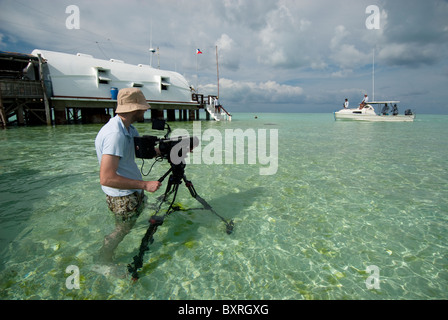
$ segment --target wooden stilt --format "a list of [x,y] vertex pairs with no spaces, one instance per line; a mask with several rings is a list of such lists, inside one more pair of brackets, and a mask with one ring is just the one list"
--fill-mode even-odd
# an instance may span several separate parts
[[2,100],[1,89],[0,92],[0,121],[3,128],[6,128],[7,123],[6,122],[6,115],[5,113],[3,104]]
[[51,118],[49,100],[47,96],[46,90],[45,81],[43,70],[43,63],[44,63],[40,54],[37,54],[39,63],[39,69],[40,79],[42,87],[44,100],[45,112],[46,121],[47,125],[51,125]]
[[17,108],[16,112],[16,116],[18,125],[25,125],[24,112],[24,110],[23,105],[25,104],[20,104]]
[[167,112],[167,120],[170,121],[175,121],[175,110],[173,109],[168,109]]
[[195,119],[195,110],[189,110],[189,119],[190,121],[194,121]]

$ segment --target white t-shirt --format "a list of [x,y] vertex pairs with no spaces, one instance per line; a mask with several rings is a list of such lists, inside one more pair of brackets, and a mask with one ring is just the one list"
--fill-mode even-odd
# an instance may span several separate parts
[[[101,165],[102,154],[112,155],[120,157],[118,168],[116,172],[119,175],[136,180],[142,180],[142,176],[135,161],[134,137],[139,135],[135,127],[131,125],[128,132],[120,117],[117,115],[109,120],[107,124],[102,127],[95,140],[95,146],[98,160]],[[125,196],[136,192],[141,192],[141,190],[131,189],[118,189],[105,186],[102,186],[102,190],[109,196]]]

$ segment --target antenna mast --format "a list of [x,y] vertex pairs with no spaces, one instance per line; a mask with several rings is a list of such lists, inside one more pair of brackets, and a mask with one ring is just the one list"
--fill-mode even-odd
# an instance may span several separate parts
[[152,68],[152,62],[153,56],[156,51],[152,46],[152,22],[151,20],[150,29],[150,45],[149,52],[151,53],[150,56],[150,65]]
[[375,70],[375,47],[373,50],[373,55],[372,72],[372,101],[375,101]]
[[217,74],[217,89],[218,87],[217,95],[219,99],[219,74],[218,59],[218,48],[216,45],[216,58]]

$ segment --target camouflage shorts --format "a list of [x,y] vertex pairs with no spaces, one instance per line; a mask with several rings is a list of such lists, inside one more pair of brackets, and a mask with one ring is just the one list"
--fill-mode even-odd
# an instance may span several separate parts
[[123,221],[127,221],[133,218],[137,218],[141,212],[143,208],[144,202],[145,197],[143,192],[135,192],[131,194],[126,196],[121,196],[113,197],[106,194],[106,199],[109,209],[114,213],[117,220]]

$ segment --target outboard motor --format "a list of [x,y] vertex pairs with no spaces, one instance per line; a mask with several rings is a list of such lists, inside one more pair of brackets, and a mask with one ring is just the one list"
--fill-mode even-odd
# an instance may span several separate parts
[[411,109],[407,109],[407,111],[406,109],[404,114],[408,116],[411,115],[413,115],[413,113]]

